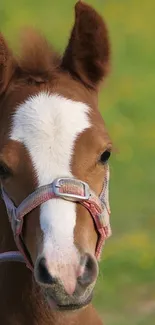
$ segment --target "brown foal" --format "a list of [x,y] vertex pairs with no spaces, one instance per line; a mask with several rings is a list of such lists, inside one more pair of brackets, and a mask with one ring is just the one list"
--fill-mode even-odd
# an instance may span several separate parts
[[[0,36],[0,185],[16,208],[25,198],[38,189],[45,187],[50,183],[53,190],[56,178],[65,178],[65,192],[71,194],[71,198],[61,197],[47,197],[25,214],[21,236],[25,254],[33,266],[32,271],[27,268],[24,263],[6,262],[0,265],[0,324],[5,325],[79,325],[101,325],[102,321],[91,304],[93,290],[98,276],[98,255],[100,230],[104,239],[110,235],[108,195],[108,182],[106,185],[107,161],[110,156],[112,146],[98,107],[98,93],[101,85],[109,70],[109,41],[106,26],[102,18],[93,8],[82,2],[78,1],[75,7],[75,21],[66,50],[62,56],[58,55],[40,34],[32,30],[25,35],[20,58],[15,58],[1,34]],[[17,250],[6,207],[0,196],[0,253]],[[83,186],[82,182],[86,182],[91,190],[90,196],[95,196],[92,203],[88,197],[85,205],[83,199],[75,199],[78,189],[73,182],[70,189],[69,181],[79,180],[79,186]],[[104,202],[101,202],[101,213],[97,214],[99,203],[98,198],[105,184]],[[93,214],[98,217],[96,222]],[[86,208],[88,202],[90,209]]]

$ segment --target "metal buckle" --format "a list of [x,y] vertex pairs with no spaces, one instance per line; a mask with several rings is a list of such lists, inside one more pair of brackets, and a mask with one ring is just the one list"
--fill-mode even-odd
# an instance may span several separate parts
[[[59,178],[55,179],[52,185],[53,185],[53,191],[56,196],[61,197],[64,199],[71,201],[83,201],[88,200],[90,196],[90,192],[89,185],[83,181],[72,178]],[[60,192],[61,184],[62,181],[70,181],[70,182],[74,181],[74,184],[81,185],[82,183],[84,190],[84,196],[80,195],[68,193],[62,193]]]

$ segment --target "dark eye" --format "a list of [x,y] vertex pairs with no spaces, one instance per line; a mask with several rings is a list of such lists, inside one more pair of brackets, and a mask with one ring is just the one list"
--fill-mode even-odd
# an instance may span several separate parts
[[105,164],[108,160],[110,158],[111,152],[107,150],[103,152],[100,157],[99,162],[103,164]]
[[11,175],[11,171],[10,170],[5,164],[1,163],[0,164],[0,177],[1,179],[5,179]]

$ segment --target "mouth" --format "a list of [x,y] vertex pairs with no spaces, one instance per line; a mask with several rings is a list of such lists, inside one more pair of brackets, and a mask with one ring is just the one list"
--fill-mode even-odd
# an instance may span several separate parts
[[93,297],[93,296],[92,292],[91,294],[85,301],[81,303],[77,303],[63,304],[62,305],[56,302],[54,298],[48,295],[47,297],[46,295],[46,298],[48,301],[49,306],[53,309],[61,311],[73,311],[84,308],[90,303]]

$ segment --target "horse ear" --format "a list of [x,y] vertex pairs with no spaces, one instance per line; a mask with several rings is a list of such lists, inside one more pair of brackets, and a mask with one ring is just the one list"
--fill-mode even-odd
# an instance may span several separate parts
[[74,26],[72,30],[69,42],[64,54],[62,61],[62,65],[63,69],[68,70],[72,75],[80,80],[87,86],[93,88],[97,88],[98,84],[102,81],[107,74],[109,69],[109,65],[110,49],[108,35],[107,31],[106,26],[101,16],[92,8],[88,5],[80,1],[79,0],[75,7],[75,21]]
[[9,49],[7,44],[4,38],[0,32],[0,95],[4,93],[6,89],[13,74],[15,65],[15,61],[11,52]]
[[60,66],[60,60],[58,56],[48,43],[42,34],[36,30],[32,28],[26,28],[22,30],[21,37],[21,41],[20,43],[21,47],[21,51],[20,56],[18,62],[20,75],[25,77],[37,83],[43,83],[47,81],[51,77],[56,66]]

